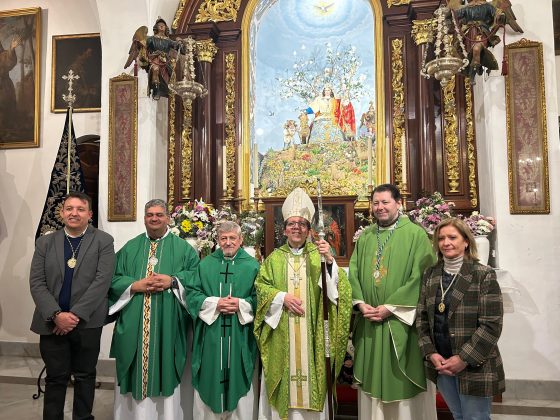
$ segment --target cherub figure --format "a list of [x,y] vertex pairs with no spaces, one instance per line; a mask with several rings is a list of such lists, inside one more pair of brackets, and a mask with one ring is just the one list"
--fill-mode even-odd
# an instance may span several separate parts
[[148,86],[148,95],[151,95],[154,100],[158,100],[161,96],[167,97],[169,92],[168,85],[170,79],[175,70],[175,61],[178,52],[185,53],[184,48],[182,43],[169,38],[170,30],[164,19],[158,18],[153,27],[154,36],[147,36],[148,28],[145,26],[138,28],[134,35],[132,44],[129,51],[129,57],[124,67],[127,68],[136,59],[139,66],[148,72],[149,79]]
[[459,7],[457,0],[450,0],[449,5],[460,26],[461,34],[463,36],[468,54],[469,63],[468,72],[472,79],[477,74],[481,75],[485,67],[488,72],[499,68],[498,64],[494,56],[488,49],[498,44],[500,39],[497,33],[500,28],[504,28],[508,23],[515,32],[523,33],[522,29],[517,22],[509,0],[494,0],[490,2],[483,0],[469,0],[466,5]]
[[294,136],[297,132],[298,131],[296,122],[293,120],[287,120],[284,125],[283,128],[283,133],[284,145],[283,150],[285,150],[289,149],[292,144],[293,144]]

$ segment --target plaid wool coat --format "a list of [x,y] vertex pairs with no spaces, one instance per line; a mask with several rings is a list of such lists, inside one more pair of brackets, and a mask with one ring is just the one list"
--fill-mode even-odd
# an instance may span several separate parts
[[[497,343],[501,333],[503,320],[503,305],[501,292],[494,269],[469,260],[464,261],[450,293],[448,316],[448,323],[452,352],[468,364],[467,368],[457,374],[460,394],[489,397],[505,391],[505,380],[503,366]],[[434,317],[436,293],[439,287],[443,271],[443,262],[441,261],[425,271],[423,278],[420,299],[418,304],[416,324],[419,336],[418,342],[424,357],[436,352],[434,333]],[[438,373],[430,361],[425,359],[426,373],[428,378],[436,384]]]

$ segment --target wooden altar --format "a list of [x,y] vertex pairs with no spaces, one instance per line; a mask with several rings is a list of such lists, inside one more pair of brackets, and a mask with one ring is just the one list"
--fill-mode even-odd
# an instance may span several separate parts
[[[383,181],[394,183],[409,194],[408,209],[423,192],[440,191],[445,199],[455,202],[457,211],[471,211],[479,208],[476,151],[471,87],[469,81],[458,75],[443,91],[438,81],[422,78],[420,70],[431,34],[433,12],[439,6],[440,0],[369,0],[381,23],[378,52],[382,55],[382,74],[380,90],[382,109],[377,109],[377,117],[382,116],[378,138],[388,138],[387,175]],[[249,14],[255,11],[257,0],[199,0],[191,1],[181,0],[172,27],[176,37],[191,36],[202,42],[198,52],[197,80],[203,80],[210,94],[202,99],[198,98],[186,108],[178,97],[169,100],[168,202],[177,204],[199,197],[215,205],[228,202],[239,208],[248,208],[253,202],[246,185],[250,151],[243,142],[248,130],[246,112],[243,107],[244,83],[244,67],[249,45],[243,41],[243,33],[248,30]]]

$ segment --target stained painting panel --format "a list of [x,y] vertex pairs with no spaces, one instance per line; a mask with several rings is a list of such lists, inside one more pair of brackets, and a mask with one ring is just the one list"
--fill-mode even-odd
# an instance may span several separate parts
[[250,58],[249,123],[250,162],[249,166],[251,193],[257,188],[261,197],[284,197],[296,186],[312,183],[320,175],[325,195],[353,195],[365,199],[369,185],[375,183],[376,106],[377,102],[376,80],[375,23],[373,3],[368,0],[337,2],[317,0],[280,0],[276,2],[259,1],[254,12],[249,33]]
[[41,8],[28,8],[0,12],[0,148],[26,148],[39,146],[39,127],[40,105],[39,93],[40,81],[40,60]]

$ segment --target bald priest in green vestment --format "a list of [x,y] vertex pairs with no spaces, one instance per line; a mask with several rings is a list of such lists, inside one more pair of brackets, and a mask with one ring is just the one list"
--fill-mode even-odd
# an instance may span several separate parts
[[352,288],[352,302],[359,311],[356,315],[353,333],[355,381],[359,384],[358,399],[359,418],[393,420],[436,420],[434,387],[426,383],[423,360],[417,341],[418,335],[415,326],[416,306],[418,302],[423,272],[436,261],[429,238],[424,230],[410,221],[407,216],[400,214],[401,198],[399,190],[392,184],[382,184],[373,190],[372,210],[377,222],[363,232],[357,242],[350,262],[349,277]]
[[194,325],[192,365],[192,380],[194,391],[193,419],[198,420],[252,420],[254,412],[255,397],[253,385],[254,371],[257,349],[253,333],[253,320],[256,307],[256,298],[254,282],[259,269],[259,263],[241,247],[242,241],[241,228],[236,222],[226,221],[219,224],[217,231],[219,249],[201,261],[193,284],[188,286],[186,296],[189,311],[193,318]]
[[257,301],[257,311],[255,319],[255,334],[261,355],[263,370],[263,378],[259,403],[259,419],[325,419],[327,386],[326,382],[325,343],[323,324],[323,295],[319,285],[321,281],[321,253],[325,258],[327,265],[327,287],[329,315],[330,359],[335,379],[343,363],[348,341],[351,306],[351,292],[345,271],[338,267],[331,253],[329,243],[321,239],[316,245],[308,241],[312,219],[315,212],[314,204],[302,188],[297,188],[288,195],[283,205],[284,234],[287,238],[287,243],[273,251],[264,262],[256,279]]
[[167,205],[164,201],[156,199],[146,203],[144,219],[146,231],[126,243],[117,254],[116,268],[109,294],[110,307],[109,314],[116,317],[110,355],[116,359],[117,381],[115,392],[114,418],[119,420],[138,419],[192,419],[192,388],[190,384],[190,369],[185,369],[190,348],[187,341],[190,322],[184,298],[185,287],[192,282],[199,263],[198,255],[188,243],[170,232]]

